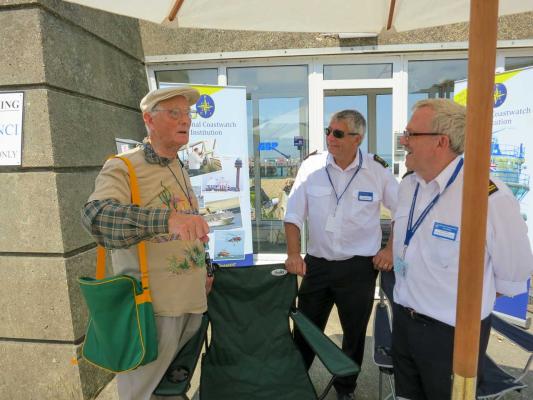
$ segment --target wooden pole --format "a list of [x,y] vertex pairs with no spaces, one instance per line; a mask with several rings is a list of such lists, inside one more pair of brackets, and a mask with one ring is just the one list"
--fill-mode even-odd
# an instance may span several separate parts
[[184,0],[176,0],[168,16],[168,20],[173,22],[180,9],[183,4]]
[[486,219],[487,213],[491,138],[493,113],[493,99],[498,11],[498,0],[471,0],[469,42],[467,109],[463,199],[457,305],[457,311],[453,365],[453,381],[452,400],[474,400],[476,393],[476,383],[478,356],[486,231]]

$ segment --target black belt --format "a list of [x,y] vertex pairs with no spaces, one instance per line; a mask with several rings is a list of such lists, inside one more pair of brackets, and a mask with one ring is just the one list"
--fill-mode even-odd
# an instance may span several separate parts
[[405,307],[397,303],[396,304],[397,308],[410,317],[410,319],[424,323],[437,324],[446,325],[444,326],[449,326],[449,325],[443,322],[425,315],[417,312],[413,309],[408,307]]
[[356,255],[344,260],[330,260],[323,258],[314,256],[307,253],[306,256],[315,261],[324,263],[339,263],[346,262],[355,261],[359,260],[366,261],[370,259],[373,259],[373,256],[360,256]]

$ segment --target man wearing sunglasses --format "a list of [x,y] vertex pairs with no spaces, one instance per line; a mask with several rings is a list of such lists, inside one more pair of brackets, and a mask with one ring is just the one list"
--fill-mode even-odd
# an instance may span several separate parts
[[[466,117],[466,108],[445,98],[419,101],[400,141],[406,151],[406,166],[411,172],[401,181],[394,225],[394,266],[396,281],[394,292],[393,341],[392,345],[396,393],[401,398],[415,400],[449,400],[451,396],[454,331],[456,320],[456,309],[463,179],[463,154]],[[533,260],[525,222],[521,216],[518,202],[505,184],[492,176],[486,190],[478,196],[489,196],[488,203],[487,226],[478,371],[478,383],[483,379],[483,361],[490,333],[491,315],[497,292],[509,296],[526,292],[526,282],[533,271]]]
[[[366,124],[363,116],[355,110],[345,110],[334,114],[329,125],[325,130],[328,151],[308,158],[302,163],[290,193],[284,222],[287,241],[287,253],[286,268],[290,272],[304,277],[298,294],[300,310],[324,331],[333,304],[337,307],[343,331],[342,350],[360,366],[362,363],[366,330],[373,302],[377,269],[389,270],[392,266],[391,242],[381,251],[380,209],[382,204],[393,212],[396,206],[398,184],[385,162],[380,157],[360,151],[360,146],[364,136]],[[334,383],[338,399],[346,400],[353,399],[357,375],[338,379]],[[314,354],[297,331],[295,337],[308,369],[314,359]],[[303,260],[300,254],[300,235],[306,220],[309,233],[307,254]]]

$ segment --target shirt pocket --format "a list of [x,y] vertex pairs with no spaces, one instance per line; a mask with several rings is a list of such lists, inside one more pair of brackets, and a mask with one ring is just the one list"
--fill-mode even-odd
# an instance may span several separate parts
[[356,189],[351,193],[351,201],[352,205],[349,209],[349,218],[354,221],[357,225],[362,226],[366,225],[373,217],[377,216],[375,223],[377,223],[379,218],[381,199],[380,194],[374,190]]
[[306,190],[308,200],[309,214],[322,214],[326,212],[329,208],[330,198],[332,192],[332,188],[327,186],[309,186]]
[[430,242],[428,245],[428,250],[430,251],[432,263],[437,267],[445,269],[456,270],[458,269],[459,253],[459,233],[458,231],[455,240],[448,239],[434,236],[433,231],[434,223],[432,227]]

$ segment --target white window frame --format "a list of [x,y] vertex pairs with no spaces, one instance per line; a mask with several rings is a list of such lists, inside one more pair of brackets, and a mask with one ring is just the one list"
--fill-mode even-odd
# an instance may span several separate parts
[[[146,57],[146,70],[149,88],[156,88],[155,71],[182,69],[218,69],[218,85],[227,85],[227,68],[240,67],[284,66],[307,65],[308,69],[309,131],[309,150],[324,150],[323,125],[323,112],[324,90],[333,89],[371,89],[386,88],[392,91],[393,114],[392,119],[393,131],[402,131],[407,124],[408,108],[408,62],[416,60],[468,59],[468,45],[465,41],[454,43],[436,43],[426,44],[370,46],[361,47],[311,49],[288,49],[265,51],[157,56]],[[392,79],[323,80],[323,65],[358,64],[370,64],[388,63],[393,65]],[[533,40],[522,40],[499,41],[496,59],[496,72],[503,72],[506,57],[514,57],[533,56]],[[256,263],[284,262],[286,254],[270,254],[260,253],[253,256]],[[394,149],[394,138],[391,134],[391,139]]]

